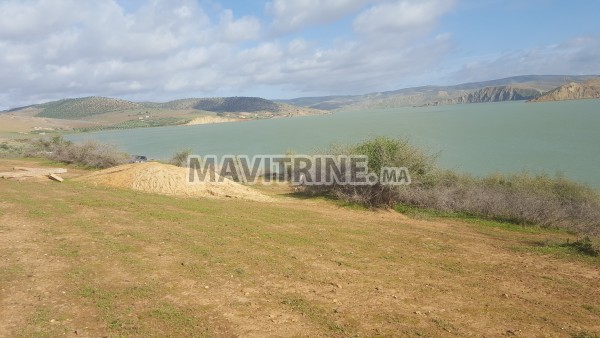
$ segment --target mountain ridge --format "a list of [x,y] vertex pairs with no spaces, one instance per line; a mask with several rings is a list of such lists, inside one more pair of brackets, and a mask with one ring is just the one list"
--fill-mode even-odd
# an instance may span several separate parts
[[[469,95],[486,88],[507,87],[515,88],[515,90],[523,92],[527,90],[531,91],[536,90],[541,94],[571,82],[581,82],[599,77],[597,75],[523,75],[479,82],[470,82],[448,86],[434,85],[404,88],[396,90],[354,95],[342,95],[303,97],[285,100],[276,100],[274,101],[313,108],[333,110],[348,109],[352,110],[409,106],[420,106],[442,104],[472,103],[467,99]],[[508,95],[513,99],[521,95]],[[532,99],[527,94],[523,100]],[[484,102],[499,102],[497,101],[480,101]]]
[[[523,75],[479,82],[471,82],[448,86],[423,86],[357,95],[344,95],[316,97],[303,97],[285,100],[272,100],[256,97],[232,97],[186,98],[164,102],[136,102],[115,98],[95,96],[65,99],[9,109],[1,113],[26,114],[33,117],[80,120],[100,119],[106,115],[114,115],[118,113],[130,113],[126,116],[147,115],[151,112],[167,111],[180,117],[189,113],[207,113],[229,118],[268,118],[286,116],[321,114],[328,110],[352,110],[452,104],[456,104],[528,100],[532,102],[552,101],[560,99],[595,98],[600,97],[600,83],[593,82],[600,78],[596,75]],[[579,84],[591,80],[590,85]],[[553,99],[545,95],[554,95]]]

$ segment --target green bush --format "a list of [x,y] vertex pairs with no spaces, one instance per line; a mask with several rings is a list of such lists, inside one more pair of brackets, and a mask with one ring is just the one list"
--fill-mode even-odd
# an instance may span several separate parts
[[169,164],[170,164],[181,167],[187,167],[187,163],[188,157],[192,154],[192,150],[191,149],[187,149],[185,150],[179,151],[175,153],[171,159],[169,160]]
[[[393,139],[382,137],[378,137],[356,145],[348,146],[333,146],[328,153],[334,155],[360,155],[367,156],[369,160],[368,164],[369,172],[379,175],[383,167],[406,167],[410,172],[412,181],[422,183],[426,182],[435,169],[435,157],[412,145],[405,139]],[[399,202],[400,190],[396,186],[378,184],[363,186],[341,185],[336,184],[309,186],[304,187],[304,191],[310,194],[326,195],[333,196],[348,202],[361,204],[370,207],[390,207]]]
[[505,175],[495,174],[482,178],[436,168],[435,157],[412,145],[408,141],[385,138],[375,138],[353,146],[334,146],[329,152],[334,155],[365,155],[369,157],[369,171],[379,174],[381,167],[408,167],[413,184],[406,186],[392,186],[377,184],[370,186],[345,186],[332,184],[324,186],[307,186],[301,188],[307,193],[314,195],[328,195],[348,202],[357,203],[370,207],[390,207],[400,203],[406,206],[422,208],[449,213],[470,215],[495,220],[512,222],[519,224],[566,229],[573,232],[594,236],[600,236],[600,196],[597,191],[585,185],[574,182],[560,175],[553,177],[544,174],[536,175],[525,173]]

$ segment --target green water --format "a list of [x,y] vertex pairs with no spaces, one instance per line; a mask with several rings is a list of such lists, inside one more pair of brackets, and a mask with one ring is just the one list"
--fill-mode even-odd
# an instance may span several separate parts
[[507,173],[525,170],[553,174],[560,172],[573,179],[600,187],[600,99],[550,103],[534,103],[516,102],[441,106],[437,107],[407,108],[338,113],[330,115],[277,119],[235,123],[109,131],[69,136],[73,140],[93,139],[114,144],[130,153],[146,155],[150,158],[167,159],[176,151],[191,148],[197,154],[233,155],[280,154],[292,149],[297,153],[311,153],[337,142],[355,142],[374,136],[408,137],[414,143],[440,153],[439,163],[444,167],[481,175],[498,171]]

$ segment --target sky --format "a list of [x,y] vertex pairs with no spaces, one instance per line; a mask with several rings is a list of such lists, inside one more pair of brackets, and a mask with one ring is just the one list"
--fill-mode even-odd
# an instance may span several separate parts
[[554,74],[567,75],[600,74],[600,0],[270,0],[147,0],[0,0],[0,110],[58,99],[89,96],[106,96],[138,101],[166,101],[185,97],[258,96],[271,99],[348,94],[361,94],[424,85],[446,85],[531,74]]

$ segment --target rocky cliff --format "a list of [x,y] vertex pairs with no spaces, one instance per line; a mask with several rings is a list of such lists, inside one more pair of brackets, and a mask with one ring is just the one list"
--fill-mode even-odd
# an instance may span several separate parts
[[498,86],[496,87],[488,87],[476,90],[456,97],[440,100],[433,103],[433,105],[454,104],[478,103],[495,102],[529,100],[533,99],[541,95],[541,91],[535,88],[531,88],[512,86]]
[[582,83],[578,83],[572,82],[550,91],[541,96],[531,100],[531,102],[541,102],[560,101],[567,100],[590,99],[600,98],[600,78],[596,78]]

